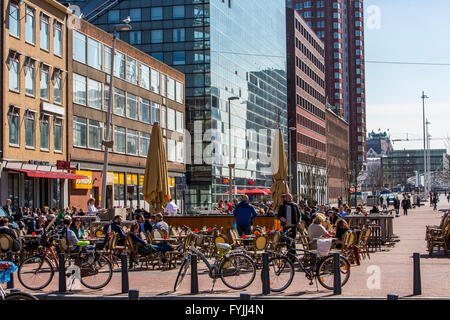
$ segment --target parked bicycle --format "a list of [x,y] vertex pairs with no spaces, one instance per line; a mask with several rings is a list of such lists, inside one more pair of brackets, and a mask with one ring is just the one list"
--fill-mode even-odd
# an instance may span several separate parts
[[[41,238],[41,245],[43,249],[42,253],[27,258],[20,264],[18,272],[18,277],[21,284],[25,287],[31,290],[40,290],[48,286],[51,282],[55,273],[59,268],[59,262],[54,248],[57,242],[62,240],[61,236],[54,229],[49,232],[44,233]],[[104,287],[110,282],[113,273],[112,262],[105,256],[103,251],[94,251],[88,252],[82,248],[79,252],[71,255],[65,260],[66,269],[73,264],[80,268],[80,282],[86,287],[92,289],[99,289]],[[85,247],[85,243],[81,242],[80,245]]]
[[210,263],[202,252],[195,247],[195,240],[202,237],[202,236],[192,232],[187,226],[182,226],[188,235],[185,244],[186,252],[175,282],[174,288],[174,292],[179,288],[191,264],[191,257],[194,253],[204,262],[209,271],[209,277],[213,279],[212,292],[217,279],[220,278],[225,285],[231,289],[240,290],[246,288],[254,281],[256,273],[256,267],[254,261],[247,255],[243,249],[233,249],[231,245],[223,243],[217,243],[216,245],[218,253],[213,264]]
[[[290,252],[283,253],[271,251],[268,253],[276,255],[269,260],[269,272],[270,290],[274,292],[280,292],[288,288],[292,282],[295,274],[294,264],[298,264],[298,272],[305,272],[305,276],[310,282],[311,286],[314,279],[320,283],[325,288],[332,291],[334,287],[334,258],[332,255],[322,256],[313,251],[302,249],[295,249],[296,253],[294,254]],[[350,276],[350,263],[346,258],[340,255],[341,287],[346,284]],[[287,237],[286,232],[282,237],[292,248],[296,240]]]
[[[22,292],[18,292],[6,293],[2,287],[0,285],[0,300],[38,300],[37,298],[30,294]],[[10,280],[10,274],[14,272],[17,268],[18,267],[14,264],[10,262],[0,262],[0,282],[4,283],[8,283]]]

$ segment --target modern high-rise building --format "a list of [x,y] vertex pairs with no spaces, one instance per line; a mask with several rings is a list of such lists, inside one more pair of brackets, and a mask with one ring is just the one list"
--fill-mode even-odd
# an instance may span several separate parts
[[290,143],[290,166],[292,178],[291,193],[305,199],[312,200],[322,203],[326,203],[326,178],[327,156],[326,124],[325,71],[325,50],[322,42],[295,10],[286,7],[287,64],[288,68],[288,124]]
[[[229,194],[229,163],[234,164],[233,193],[237,193],[242,189],[269,188],[272,183],[270,164],[271,129],[282,128],[286,137],[287,109],[286,43],[285,0],[262,1],[256,0],[237,1],[233,0],[221,0],[201,1],[197,0],[113,1],[97,1],[93,0],[84,5],[80,2],[71,2],[80,5],[84,19],[111,33],[113,26],[130,15],[132,31],[119,33],[120,38],[141,50],[185,73],[186,97],[186,126],[191,138],[191,153],[188,149],[186,205],[188,211],[213,207],[220,199],[226,199]],[[229,134],[231,130],[231,161],[229,157]]]
[[295,9],[306,22],[316,33],[325,45],[326,89],[327,101],[335,108],[337,113],[344,115],[349,123],[350,147],[350,154],[352,163],[361,163],[366,160],[366,111],[364,49],[364,27],[363,0],[322,0],[318,1],[286,0],[287,7]]

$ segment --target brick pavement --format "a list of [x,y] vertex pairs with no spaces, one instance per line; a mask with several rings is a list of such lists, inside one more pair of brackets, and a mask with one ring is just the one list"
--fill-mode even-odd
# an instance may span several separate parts
[[[427,205],[411,210],[408,216],[402,216],[394,219],[394,232],[401,240],[391,247],[383,247],[383,251],[371,252],[371,259],[362,260],[361,266],[352,265],[351,276],[348,282],[342,291],[342,297],[378,297],[385,298],[387,294],[392,293],[402,296],[413,295],[413,275],[412,252],[418,252],[421,256],[422,294],[427,297],[450,297],[450,259],[441,253],[431,258],[427,254],[425,238],[425,225],[432,225],[439,224],[443,212],[435,212]],[[188,276],[176,294],[171,292],[178,270],[166,270],[168,271],[152,270],[134,271],[129,273],[130,283],[130,288],[139,290],[141,296],[157,295],[162,296],[185,295],[190,293],[190,280]],[[318,291],[315,284],[310,286],[303,273],[296,273],[294,280],[290,287],[284,292],[270,295],[277,297],[283,296],[308,298],[317,297],[328,297],[332,295],[332,291],[325,290],[319,285]],[[82,289],[76,294],[91,295],[116,296],[121,293],[121,276],[119,270],[116,270],[110,283],[106,288],[99,290]],[[212,281],[205,272],[206,268],[200,263],[199,268],[199,285],[200,295],[210,295]],[[218,279],[212,296],[238,296],[240,292],[229,289]],[[380,268],[380,288],[369,289],[367,283],[370,276],[368,272],[372,268]],[[262,289],[260,278],[259,270],[253,284],[243,292],[261,295]],[[57,273],[50,286],[40,293],[48,293],[57,291]],[[439,209],[449,209],[448,201],[442,197]],[[16,280],[16,288],[21,289],[20,283]]]

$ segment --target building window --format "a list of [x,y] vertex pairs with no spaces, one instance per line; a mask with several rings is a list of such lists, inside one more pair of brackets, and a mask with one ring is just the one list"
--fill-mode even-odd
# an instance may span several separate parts
[[43,65],[41,69],[40,78],[40,98],[48,100],[49,98],[49,67],[44,65]]
[[172,130],[170,131],[175,131],[176,127],[176,123],[175,110],[174,110],[170,108],[168,110],[168,125],[167,129]]
[[140,31],[131,31],[130,34],[130,44],[141,44],[141,40],[142,32]]
[[114,88],[114,113],[121,116],[125,116],[125,92],[116,88]]
[[19,92],[20,91],[20,87],[19,60],[14,58],[10,58],[9,61],[9,89],[15,91]]
[[177,161],[176,160],[176,149],[175,140],[169,139],[168,142],[168,148],[167,152],[168,156],[167,160],[173,162]]
[[162,62],[163,62],[163,53],[161,52],[155,52],[151,53],[151,56],[156,59]]
[[53,89],[54,103],[61,104],[62,104],[62,75],[60,71],[55,71],[54,74],[54,78],[53,83],[54,81]]
[[184,129],[184,114],[182,112],[176,111],[176,131],[180,133],[183,133]]
[[103,71],[108,74],[111,74],[112,51],[110,47],[104,46],[103,47]]
[[126,113],[127,117],[133,119],[137,120],[138,118],[138,101],[137,96],[127,93],[126,101],[127,99]]
[[88,106],[97,109],[101,110],[102,108],[102,85],[101,83],[91,79],[88,79]]
[[[161,128],[166,128],[167,126],[166,120],[167,118],[167,107],[163,106],[161,108],[161,120],[160,124]],[[163,131],[164,135],[166,134]]]
[[49,23],[49,17],[45,16],[46,15],[41,15],[40,28],[40,44],[41,48],[48,51],[49,49]]
[[175,80],[169,77],[168,78],[168,98],[172,100],[175,100]]
[[101,70],[102,59],[101,48],[101,43],[97,41],[90,38],[88,38],[88,65],[99,70]]
[[108,13],[108,23],[116,23],[120,22],[120,10],[109,10]]
[[184,18],[185,15],[184,6],[174,6],[173,9],[173,19],[180,19]]
[[19,124],[19,120],[20,116],[18,111],[16,109],[12,109],[8,115],[10,119],[9,120],[9,144],[18,146],[20,143],[20,138],[19,131],[20,129]]
[[178,42],[185,41],[185,29],[183,28],[179,28],[177,29],[173,29],[173,42]]
[[27,112],[25,115],[25,143],[26,147],[33,148],[35,147],[35,114],[32,112]]
[[40,122],[40,148],[44,150],[49,150],[49,121],[48,116],[43,115],[42,118]]
[[120,153],[125,153],[126,151],[126,129],[124,128],[115,126],[114,129],[114,151]]
[[141,121],[146,123],[150,123],[150,101],[143,98],[140,98],[140,119]]
[[89,120],[89,142],[88,147],[92,149],[102,150],[102,128],[100,122],[92,120]]
[[185,64],[185,52],[183,51],[176,51],[174,52],[173,53],[173,65],[181,65]]
[[73,73],[73,102],[77,104],[84,105],[86,105],[86,77]]
[[76,31],[73,31],[73,59],[77,61],[82,63],[86,63],[86,36]]
[[58,22],[55,22],[54,25],[54,32],[53,39],[54,53],[55,55],[62,56],[62,40],[63,36],[62,31],[62,24]]
[[161,95],[165,97],[167,92],[165,91],[167,91],[167,87],[166,83],[167,79],[166,75],[162,74],[161,75]]
[[183,84],[177,81],[176,84],[176,101],[182,104],[183,102],[183,97],[184,99],[183,92]]
[[127,153],[133,155],[138,155],[138,131],[127,129]]
[[158,71],[153,69],[151,69],[151,88],[152,92],[154,92],[158,94],[160,93],[160,76]]
[[29,7],[26,7],[26,12],[25,31],[25,37],[26,41],[32,44],[35,44],[35,10]]
[[152,7],[151,10],[151,20],[162,20],[163,18],[163,8],[161,7]]
[[54,151],[61,152],[62,152],[62,119],[55,119],[54,122]]
[[142,156],[147,156],[148,154],[148,150],[150,142],[150,134],[141,132],[140,134],[140,138],[139,155]]
[[75,116],[73,118],[73,145],[77,147],[86,147],[86,119]]
[[150,68],[147,66],[143,64],[140,64],[140,86],[148,90],[150,89]]
[[162,43],[163,41],[163,30],[152,30],[151,35],[151,42],[154,43]]
[[159,122],[160,122],[160,105],[158,103],[152,102],[152,123]]
[[127,56],[127,60],[126,65],[127,63],[126,72],[126,80],[134,84],[137,84],[138,82],[138,78],[137,61],[128,57]]
[[10,35],[14,36],[19,37],[20,31],[20,18],[19,7],[17,4],[10,2],[9,11],[9,29]]
[[104,110],[108,110],[109,106],[109,98],[110,94],[109,85],[104,84],[103,90],[104,92],[104,97],[103,108]]
[[176,141],[176,162],[180,163],[184,163],[184,142],[180,141]]
[[141,8],[133,8],[135,9],[130,9],[130,16],[131,22],[137,22],[141,21]]
[[125,55],[117,51],[116,52],[114,62],[115,63],[114,68],[114,76],[119,77],[117,78],[125,79]]

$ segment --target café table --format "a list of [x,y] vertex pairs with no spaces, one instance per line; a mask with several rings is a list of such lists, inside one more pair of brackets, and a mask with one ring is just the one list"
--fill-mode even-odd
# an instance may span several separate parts
[[350,226],[361,228],[365,225],[375,225],[381,229],[381,242],[384,243],[391,241],[394,235],[393,232],[393,225],[394,215],[372,214],[366,215],[348,215],[343,218],[348,221]]

